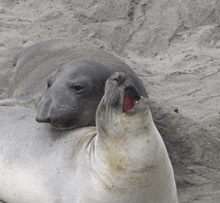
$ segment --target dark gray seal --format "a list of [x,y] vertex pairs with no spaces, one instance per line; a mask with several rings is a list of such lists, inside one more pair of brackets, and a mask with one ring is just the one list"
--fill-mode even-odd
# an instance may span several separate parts
[[[21,106],[27,104],[26,106],[30,105],[33,107],[38,105],[39,98],[44,92],[46,88],[46,82],[49,76],[55,71],[72,62],[76,60],[90,60],[94,62],[104,64],[105,66],[114,68],[121,67],[126,67],[130,68],[118,58],[112,54],[104,51],[98,47],[88,42],[76,42],[70,39],[54,39],[52,40],[42,41],[31,46],[22,51],[18,55],[18,57],[11,81],[9,85],[9,88],[6,93],[7,97],[11,99],[11,104],[18,102]],[[34,101],[36,100],[35,104],[30,103]]]
[[16,105],[35,108],[39,105],[36,120],[40,122],[48,123],[53,127],[61,130],[78,128],[84,126],[95,125],[95,115],[96,109],[104,93],[104,89],[105,83],[112,73],[117,71],[126,73],[136,85],[138,90],[142,96],[148,96],[142,82],[130,67],[112,54],[106,52],[87,42],[77,43],[70,40],[60,39],[38,42],[25,50],[18,58],[17,64],[7,94],[10,99],[4,101],[0,101],[0,105]]
[[[32,203],[83,203],[111,203],[115,202],[126,203],[177,203],[177,194],[173,171],[165,146],[161,137],[154,124],[149,106],[149,99],[141,97],[135,84],[127,77],[121,73],[114,73],[107,81],[105,88],[105,93],[97,109],[96,116],[96,127],[88,127],[80,128],[70,131],[56,131],[45,125],[41,125],[34,120],[35,112],[29,109],[14,107],[0,107],[0,201],[11,203],[25,202]],[[125,110],[124,106],[128,99],[131,104],[130,108]]]
[[103,65],[103,64],[88,60],[80,60],[66,65],[61,69],[57,71],[48,79],[47,84],[47,89],[39,105],[36,120],[39,122],[43,122],[48,123],[54,128],[61,130],[72,129],[84,126],[95,126],[95,113],[98,105],[104,93],[105,83],[109,76],[113,73],[117,71],[125,72],[135,85],[138,90],[140,95],[147,96],[146,91],[141,81],[133,71],[125,64],[118,66],[108,66],[107,64]]

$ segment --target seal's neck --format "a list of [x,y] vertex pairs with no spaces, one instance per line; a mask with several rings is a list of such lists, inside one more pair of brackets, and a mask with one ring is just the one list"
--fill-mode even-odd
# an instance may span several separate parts
[[100,120],[97,124],[97,129],[99,140],[101,140],[107,144],[113,145],[117,145],[119,142],[121,147],[122,145],[120,144],[128,142],[126,145],[132,140],[130,139],[135,140],[140,138],[138,137],[147,137],[152,136],[152,131],[154,131],[158,133],[153,120],[151,112],[149,108],[150,107],[146,107],[143,113],[140,111],[136,113],[131,115],[124,113],[118,113],[113,110],[107,112],[109,112],[105,117],[105,119]]
[[145,169],[149,168],[150,169],[155,167],[155,162],[154,155],[158,153],[158,148],[159,142],[163,149],[163,142],[159,133],[156,128],[154,123],[152,117],[150,110],[144,117],[140,117],[140,115],[133,116],[130,120],[123,116],[115,118],[115,123],[110,125],[108,123],[109,128],[105,129],[97,127],[98,133],[95,139],[95,154],[93,159],[94,163],[93,165],[101,176],[103,176],[107,180],[124,181],[126,182],[126,174],[136,171],[139,173],[145,168]]

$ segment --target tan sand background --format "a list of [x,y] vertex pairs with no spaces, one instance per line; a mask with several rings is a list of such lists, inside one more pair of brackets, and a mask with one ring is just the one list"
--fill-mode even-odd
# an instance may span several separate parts
[[0,99],[8,97],[5,93],[9,85],[13,70],[16,65],[17,55],[22,49],[42,40],[58,38],[70,38],[77,41],[89,41],[105,50],[113,53],[132,67],[143,81],[152,102],[152,109],[155,120],[166,144],[174,167],[177,183],[180,203],[220,203],[220,197],[220,60],[220,1],[216,0],[85,0],[49,0],[45,1],[33,0],[0,0]]

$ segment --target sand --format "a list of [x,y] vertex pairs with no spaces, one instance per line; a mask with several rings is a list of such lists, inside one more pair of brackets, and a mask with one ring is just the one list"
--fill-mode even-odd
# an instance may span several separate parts
[[152,102],[152,110],[155,121],[167,147],[174,169],[177,183],[179,200],[180,203],[220,203],[220,87],[220,29],[219,24],[220,10],[220,4],[217,0],[207,1],[160,0],[149,1],[145,0],[131,1],[101,0],[103,1],[87,0],[82,1],[76,0],[51,0],[43,2],[35,0],[0,0],[0,99],[8,98],[6,92],[10,83],[19,53],[26,47],[43,40],[59,38],[70,38],[74,41],[88,41],[117,56],[131,66],[143,81]]

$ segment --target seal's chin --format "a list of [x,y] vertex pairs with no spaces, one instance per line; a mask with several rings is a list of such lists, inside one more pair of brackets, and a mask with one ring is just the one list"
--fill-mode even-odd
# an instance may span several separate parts
[[70,126],[66,126],[54,124],[51,123],[47,125],[49,125],[49,126],[56,130],[61,131],[72,130],[76,128],[78,128],[74,125]]
[[137,91],[134,87],[126,87],[124,91],[124,97],[123,108],[123,112],[126,112],[132,110],[135,106],[141,99],[141,95],[140,97]]

